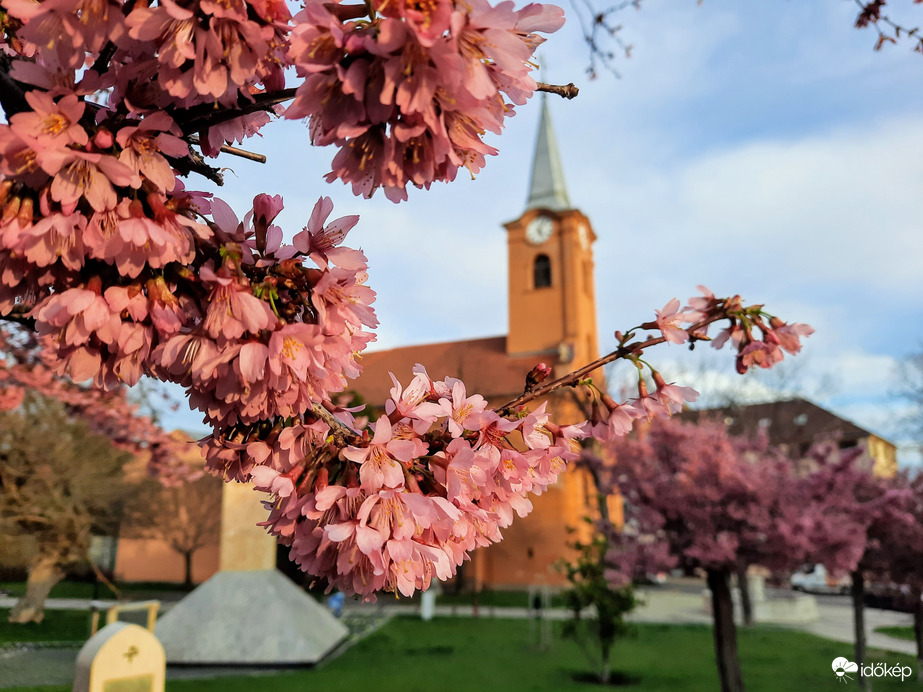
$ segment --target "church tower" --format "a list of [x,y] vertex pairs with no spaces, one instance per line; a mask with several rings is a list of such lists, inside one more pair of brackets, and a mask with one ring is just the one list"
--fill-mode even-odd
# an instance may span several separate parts
[[529,193],[525,211],[518,219],[505,224],[508,233],[509,325],[507,352],[510,356],[554,354],[563,373],[598,357],[592,244],[596,237],[588,218],[580,211],[572,207],[567,194],[562,166],[546,97],[543,93],[540,120],[534,155]]

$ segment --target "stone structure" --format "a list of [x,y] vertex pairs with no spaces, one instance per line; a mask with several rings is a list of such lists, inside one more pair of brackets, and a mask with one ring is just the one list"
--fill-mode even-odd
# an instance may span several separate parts
[[151,632],[139,626],[122,622],[116,622],[106,626],[89,639],[79,651],[73,692],[164,692],[166,663],[163,646]]
[[158,620],[155,632],[162,642],[170,663],[208,665],[308,665],[317,663],[338,646],[348,635],[348,629],[324,607],[275,569],[276,542],[257,522],[265,520],[265,511],[260,501],[267,497],[248,484],[228,483],[223,496],[220,571],[178,603]]

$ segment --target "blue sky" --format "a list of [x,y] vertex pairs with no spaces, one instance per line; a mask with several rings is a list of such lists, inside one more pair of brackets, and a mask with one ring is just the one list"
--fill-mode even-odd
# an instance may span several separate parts
[[[577,82],[581,96],[570,102],[555,98],[551,104],[571,201],[589,216],[596,231],[597,298],[602,349],[613,343],[612,332],[647,319],[670,298],[693,296],[697,283],[767,305],[786,320],[809,322],[817,328],[796,371],[804,389],[819,403],[882,435],[900,441],[897,362],[923,346],[923,101],[919,86],[923,60],[908,44],[873,52],[874,33],[852,29],[857,6],[845,0],[805,3],[765,0],[755,3],[713,0],[704,3],[646,0],[642,10],[622,13],[623,39],[635,46],[630,60],[619,60],[620,80],[602,72],[594,82],[584,78],[588,58],[573,21],[539,50],[550,82]],[[275,123],[246,146],[270,157],[266,166],[228,157],[220,163],[231,168],[221,195],[241,211],[258,191],[284,195],[286,208],[279,220],[289,235],[302,228],[318,195],[332,196],[336,214],[359,213],[363,219],[348,239],[370,256],[370,283],[379,294],[379,348],[501,334],[507,331],[506,241],[502,223],[519,216],[524,208],[539,109],[536,98],[509,120],[505,134],[491,142],[501,150],[474,182],[465,176],[427,192],[411,190],[409,202],[395,205],[378,195],[372,200],[355,199],[341,183],[323,183],[334,150],[310,148],[306,128],[299,123]],[[732,356],[700,365],[679,348],[667,348],[653,359],[688,372],[703,367],[721,369],[712,378],[726,383],[732,372]],[[175,423],[195,429],[198,417],[188,413]],[[916,462],[916,455],[902,449],[902,462]],[[923,15],[909,8],[910,20]]]

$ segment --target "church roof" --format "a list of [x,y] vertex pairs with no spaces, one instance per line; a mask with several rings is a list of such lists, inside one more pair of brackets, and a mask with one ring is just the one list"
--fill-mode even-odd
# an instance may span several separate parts
[[529,193],[526,209],[545,208],[555,211],[561,211],[571,208],[566,188],[562,164],[546,98],[543,93],[539,126],[534,155]]
[[507,355],[505,336],[413,346],[364,353],[361,358],[363,372],[350,388],[361,394],[370,405],[379,406],[386,400],[393,385],[388,373],[392,372],[403,386],[407,386],[412,378],[412,369],[419,362],[435,381],[450,376],[464,380],[469,394],[478,393],[491,400],[512,399],[523,392],[526,374],[541,361],[553,367],[557,361],[557,354],[541,354],[511,357]]

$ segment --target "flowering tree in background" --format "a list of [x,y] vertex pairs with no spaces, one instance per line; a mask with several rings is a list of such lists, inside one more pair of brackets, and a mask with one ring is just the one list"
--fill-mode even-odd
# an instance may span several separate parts
[[[890,483],[892,488],[906,492],[906,504],[902,506],[911,519],[897,522],[887,531],[878,536],[879,545],[877,551],[886,561],[884,565],[879,565],[879,571],[872,577],[900,585],[908,590],[909,600],[913,602],[914,630],[917,648],[918,668],[918,679],[923,679],[923,569],[921,569],[921,556],[923,556],[923,474],[917,473],[912,476],[901,472]],[[887,571],[880,571],[883,566]]]
[[121,468],[131,456],[114,446],[107,437],[91,432],[85,421],[68,420],[62,404],[29,391],[16,411],[0,411],[0,540],[5,555],[11,555],[13,541],[27,547],[23,551],[28,567],[27,590],[10,613],[10,622],[42,622],[45,599],[53,586],[63,578],[65,567],[88,560],[91,535],[95,533],[115,534],[125,490]]
[[[743,689],[730,586],[731,577],[741,565],[758,564],[773,569],[789,569],[802,563],[809,547],[804,530],[814,524],[812,508],[797,504],[798,495],[790,492],[794,472],[789,460],[758,447],[751,449],[731,438],[722,426],[711,424],[696,425],[671,421],[657,423],[641,437],[619,439],[608,449],[616,460],[614,465],[600,460],[594,463],[610,467],[606,476],[625,499],[627,535],[614,538],[611,560],[629,574],[643,565],[645,570],[668,569],[678,560],[705,570],[712,603],[716,660],[723,692],[735,692]],[[659,541],[666,551],[654,547]]]
[[[912,538],[918,531],[912,511],[914,501],[907,483],[873,475],[871,462],[863,448],[838,450],[833,442],[816,445],[811,456],[816,468],[805,479],[801,500],[807,506],[820,507],[811,536],[811,548],[806,561],[820,563],[835,573],[849,573],[851,577],[851,592],[854,615],[854,653],[857,664],[865,661],[866,641],[864,607],[866,578],[872,574],[888,579],[899,553],[895,552],[897,542],[905,535],[913,547],[920,544]],[[859,684],[865,690],[869,684],[860,671]]]
[[594,419],[586,424],[555,424],[541,406],[530,411],[522,407],[561,387],[581,385],[596,368],[617,359],[631,359],[642,371],[647,347],[707,339],[708,325],[725,319],[729,325],[713,343],[735,345],[738,371],[770,366],[799,348],[810,327],[785,323],[762,308],[705,292],[683,309],[674,299],[652,321],[618,336],[618,349],[572,374],[544,384],[547,367],[531,372],[522,396],[494,410],[456,378],[432,378],[420,367],[403,384],[396,378],[383,416],[364,428],[333,400],[361,370],[356,356],[375,338],[374,292],[366,285],[366,256],[341,244],[359,217],[331,218],[332,202],[321,197],[304,227],[287,243],[274,221],[283,207],[281,198],[259,193],[242,218],[219,198],[188,188],[180,179],[196,174],[220,183],[220,171],[206,160],[223,152],[253,156],[234,147],[277,117],[307,120],[314,144],[336,148],[328,180],[342,179],[357,194],[370,197],[379,187],[391,201],[407,199],[407,189],[452,180],[462,167],[475,174],[496,151],[482,141],[539,88],[573,97],[575,89],[537,84],[531,77],[533,50],[563,23],[563,12],[553,5],[439,1],[423,5],[310,3],[293,16],[284,2],[85,0],[2,0],[3,51],[0,55],[0,100],[9,124],[0,126],[0,315],[37,333],[45,371],[109,391],[148,376],[180,385],[213,432],[200,442],[210,470],[228,481],[248,481],[274,496],[266,525],[302,568],[341,590],[370,598],[380,589],[408,595],[452,574],[472,549],[500,540],[502,528],[532,508],[527,495],[543,491],[577,455],[582,437],[612,438],[634,419],[667,416],[694,394],[654,373],[640,380],[637,399],[616,404],[598,398]]

